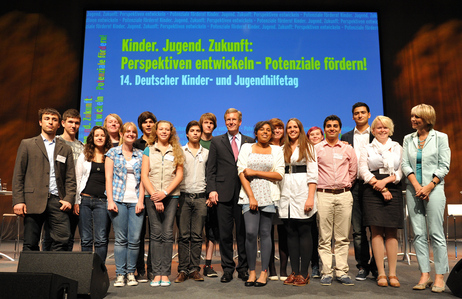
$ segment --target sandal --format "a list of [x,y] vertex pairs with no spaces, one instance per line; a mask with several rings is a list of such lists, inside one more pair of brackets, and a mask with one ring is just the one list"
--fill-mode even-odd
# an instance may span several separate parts
[[395,276],[388,276],[389,281],[389,285],[393,287],[398,288],[400,287],[400,284],[398,278]]
[[388,285],[387,277],[384,275],[379,275],[377,278],[377,285],[383,287],[387,287]]

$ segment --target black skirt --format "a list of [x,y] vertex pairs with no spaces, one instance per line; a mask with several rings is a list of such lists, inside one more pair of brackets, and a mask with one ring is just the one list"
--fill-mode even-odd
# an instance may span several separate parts
[[[381,192],[374,190],[372,186],[368,184],[363,185],[362,192],[363,218],[363,226],[372,226],[396,228],[403,228],[403,224],[404,220],[403,215],[403,202],[402,187],[401,182],[398,184],[390,183],[386,185],[393,197],[390,201],[385,201]],[[379,174],[377,170],[371,173],[373,173],[378,180],[380,180],[388,176],[388,174]]]

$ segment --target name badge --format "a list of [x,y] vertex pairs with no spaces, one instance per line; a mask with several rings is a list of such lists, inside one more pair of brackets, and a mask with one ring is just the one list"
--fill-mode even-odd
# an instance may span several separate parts
[[66,157],[63,156],[58,154],[56,158],[57,161],[62,163],[66,163]]
[[379,174],[389,174],[389,173],[386,169],[382,168],[379,169]]
[[343,155],[342,154],[334,153],[333,158],[336,159],[343,159]]
[[198,158],[199,162],[203,163],[201,162],[203,162],[203,158],[202,155],[199,155]]
[[165,157],[165,161],[166,160],[173,162],[174,160],[174,156],[170,155],[166,155]]

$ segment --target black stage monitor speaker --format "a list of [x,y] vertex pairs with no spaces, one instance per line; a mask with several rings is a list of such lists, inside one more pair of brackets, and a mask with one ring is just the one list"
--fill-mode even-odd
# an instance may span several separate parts
[[56,274],[48,273],[22,273],[2,272],[0,275],[0,298],[31,299],[29,298],[40,299],[60,299],[64,298],[73,299],[77,299],[77,281]]
[[446,284],[454,295],[458,297],[462,298],[462,260],[458,260],[460,261],[455,265],[450,273],[446,282]]
[[109,287],[109,279],[107,270],[101,259],[97,254],[90,252],[59,252],[55,251],[51,252],[27,251],[23,251],[20,256],[18,266],[18,272],[49,273],[57,274],[78,281],[78,295],[87,295],[93,298],[103,298],[106,294]]

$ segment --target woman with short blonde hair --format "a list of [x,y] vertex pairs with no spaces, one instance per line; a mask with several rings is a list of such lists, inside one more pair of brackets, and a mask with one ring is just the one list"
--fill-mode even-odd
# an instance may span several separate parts
[[[444,189],[444,177],[449,173],[451,153],[447,135],[433,129],[436,119],[436,114],[432,105],[420,104],[411,109],[411,124],[415,132],[405,136],[403,143],[403,151],[402,170],[407,179],[406,197],[409,214],[415,236],[414,243],[421,273],[420,281],[412,289],[421,290],[431,286],[433,292],[441,292],[445,291],[444,274],[449,272],[447,248],[443,225],[446,200]],[[427,235],[430,237],[433,251],[436,274],[434,284],[430,276],[430,261]]]

